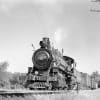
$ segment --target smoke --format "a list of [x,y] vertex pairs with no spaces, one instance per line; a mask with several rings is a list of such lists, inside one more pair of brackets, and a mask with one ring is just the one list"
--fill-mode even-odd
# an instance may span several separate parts
[[4,72],[5,71],[6,71],[8,66],[9,66],[8,62],[3,62],[1,63],[0,64],[0,71]]
[[54,36],[54,40],[55,38],[56,43],[61,43],[62,41],[62,31],[63,30],[59,29],[55,32]]
[[68,37],[68,34],[65,29],[61,28],[58,28],[55,33],[54,35],[54,39],[55,45],[56,47],[61,48],[64,46],[65,42]]

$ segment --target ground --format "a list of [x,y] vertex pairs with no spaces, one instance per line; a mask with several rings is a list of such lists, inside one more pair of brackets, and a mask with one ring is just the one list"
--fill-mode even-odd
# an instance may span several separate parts
[[100,89],[95,89],[97,90],[80,90],[77,94],[77,92],[72,91],[68,93],[56,94],[48,94],[42,95],[44,94],[40,95],[36,94],[38,95],[31,95],[17,96],[0,96],[0,100],[100,100]]

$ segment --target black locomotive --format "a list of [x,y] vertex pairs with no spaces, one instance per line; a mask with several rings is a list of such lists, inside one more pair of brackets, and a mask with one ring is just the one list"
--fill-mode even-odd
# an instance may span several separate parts
[[29,67],[28,70],[27,77],[26,81],[25,86],[26,87],[30,89],[43,90],[57,90],[62,89],[60,90],[65,89],[73,89],[75,85],[76,81],[76,77],[74,75],[74,70],[76,65],[74,59],[70,57],[66,56],[63,56],[63,53],[59,52],[57,48],[56,50],[53,46],[51,46],[49,38],[45,37],[40,41],[39,45],[40,43],[40,48],[36,50],[35,51],[33,54],[32,58],[33,66],[34,67]]

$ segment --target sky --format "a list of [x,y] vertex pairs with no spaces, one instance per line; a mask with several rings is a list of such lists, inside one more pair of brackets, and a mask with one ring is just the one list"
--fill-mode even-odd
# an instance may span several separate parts
[[98,12],[91,12],[90,9],[94,9],[94,8],[98,9],[100,8],[98,3],[94,3],[89,0],[37,0],[0,0],[0,62],[7,61],[9,64],[8,71],[15,72],[27,72],[27,68],[31,66],[32,66],[32,55],[33,53],[32,42],[36,49],[39,47],[39,41],[45,36],[49,36],[52,41],[54,46],[60,50],[61,50],[62,47],[64,50],[64,54],[73,58],[74,58],[77,64],[77,69],[82,72],[91,73],[96,70],[100,72],[100,44],[99,46],[100,40],[100,27],[99,29],[100,23],[100,13]]

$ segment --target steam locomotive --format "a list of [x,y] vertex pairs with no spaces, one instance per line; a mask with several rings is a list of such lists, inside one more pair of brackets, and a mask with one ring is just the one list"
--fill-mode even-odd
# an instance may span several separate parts
[[76,64],[74,59],[70,57],[62,55],[64,54],[59,51],[59,50],[54,48],[50,43],[50,41],[48,37],[44,37],[42,40],[39,44],[40,44],[40,48],[36,50],[35,51],[33,54],[32,58],[33,66],[34,67],[29,67],[28,69],[27,78],[25,83],[25,87],[30,89],[41,90],[60,90],[69,89],[73,89],[76,84],[76,76],[74,75],[74,71]]

